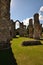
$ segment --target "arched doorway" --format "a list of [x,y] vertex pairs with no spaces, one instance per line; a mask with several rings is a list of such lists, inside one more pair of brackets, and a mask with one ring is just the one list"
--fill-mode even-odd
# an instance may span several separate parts
[[19,36],[20,34],[19,35],[20,27],[20,21],[18,20],[16,20],[15,23],[16,35]]

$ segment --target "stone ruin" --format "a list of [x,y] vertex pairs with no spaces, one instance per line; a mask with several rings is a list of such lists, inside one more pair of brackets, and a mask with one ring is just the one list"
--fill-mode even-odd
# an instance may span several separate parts
[[11,34],[12,38],[15,38],[16,36],[15,24],[15,23],[12,19],[10,23],[11,23]]
[[[15,23],[14,21],[12,27],[13,25],[13,30],[12,28],[13,31],[12,32],[14,37],[16,37],[16,32],[19,32],[20,37],[26,37],[28,35],[29,38],[41,39],[40,38],[42,34],[42,24],[40,24],[39,18],[39,14],[37,12],[34,16],[34,25],[33,23],[33,19],[31,19],[29,20],[28,31],[27,30],[25,24],[24,26],[22,21],[22,23],[18,20],[15,21]],[[17,21],[19,22],[20,26],[20,28],[16,30],[15,27]],[[13,32],[14,30],[14,34]]]
[[26,27],[27,26],[23,25],[23,21],[21,24],[20,22],[20,31],[19,32],[21,37],[25,37],[27,33]]
[[[12,25],[12,32],[14,37],[16,37],[16,34],[19,33],[19,36],[22,37],[26,36],[27,32],[25,24],[24,26],[22,21],[22,23],[18,20],[15,21],[15,23],[12,19],[13,24]],[[16,22],[19,22],[19,28],[17,29],[15,28],[16,24]],[[14,32],[14,33],[13,34],[13,32]]]
[[[14,22],[14,27],[15,31],[14,29],[15,33],[15,38],[18,32],[20,36],[19,29],[20,31],[20,22],[21,21],[17,20],[15,21]],[[19,24],[19,28],[16,29],[16,25],[17,21]]]
[[37,12],[34,16],[34,25],[32,19],[29,20],[28,31],[29,29],[29,37],[31,38],[40,39],[40,38],[42,34],[42,24],[40,24],[39,18],[39,14]]
[[9,41],[11,40],[11,36],[10,33],[11,29],[10,16],[10,0],[0,0],[0,50],[2,48],[9,47]]
[[[12,38],[12,37],[16,37],[16,35],[15,24],[16,23],[11,20],[10,19],[10,1],[12,0],[0,0],[0,50],[1,48],[5,48],[9,47],[9,43]],[[32,19],[29,20],[29,37],[31,38],[40,39],[42,32],[42,26],[39,21],[39,14],[37,12],[34,16],[34,26],[32,23]],[[26,36],[27,32],[25,24],[24,26],[23,23],[20,23],[20,27],[19,32],[20,36]]]
[[29,37],[32,38],[33,38],[33,26],[32,19],[30,19],[29,22]]
[[42,24],[40,24],[39,18],[39,14],[37,12],[34,16],[34,31],[33,38],[38,39],[40,39],[42,32]]

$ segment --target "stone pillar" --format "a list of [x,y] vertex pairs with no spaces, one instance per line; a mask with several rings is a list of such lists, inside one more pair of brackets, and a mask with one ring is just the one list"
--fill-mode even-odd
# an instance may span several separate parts
[[26,37],[27,37],[27,32],[26,25],[23,25],[23,36]]
[[9,47],[8,41],[9,42],[11,37],[10,34],[11,27],[10,22],[10,0],[0,0],[0,50],[2,48]]
[[39,14],[37,12],[34,16],[34,33],[33,37],[36,39],[40,39],[42,31],[42,25],[40,23],[39,18]]
[[26,27],[27,26],[23,25],[23,21],[21,24],[20,22],[20,31],[19,32],[21,37],[26,37],[27,33]]
[[33,23],[31,18],[29,21],[29,37],[32,38],[33,38]]
[[23,23],[24,22],[20,23],[20,31],[19,32],[21,37],[25,36],[23,34]]
[[15,24],[16,24],[12,19],[11,22],[11,27],[12,37],[15,38],[16,37],[16,33]]

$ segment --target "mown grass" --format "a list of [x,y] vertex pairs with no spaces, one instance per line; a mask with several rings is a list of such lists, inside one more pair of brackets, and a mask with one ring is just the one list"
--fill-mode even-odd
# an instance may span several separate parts
[[[20,38],[14,38],[11,42],[11,46],[15,59],[16,57],[17,65],[43,65],[43,45],[39,45],[29,46],[22,46],[22,42],[24,41],[35,40],[33,39],[22,37],[18,37]],[[43,44],[43,40],[40,40],[42,44]]]

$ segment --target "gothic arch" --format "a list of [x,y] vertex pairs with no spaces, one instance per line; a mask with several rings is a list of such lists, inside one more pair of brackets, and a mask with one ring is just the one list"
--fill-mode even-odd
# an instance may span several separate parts
[[17,20],[15,22],[15,28],[16,30],[16,25],[18,22],[18,28],[20,28],[20,22],[21,21]]

